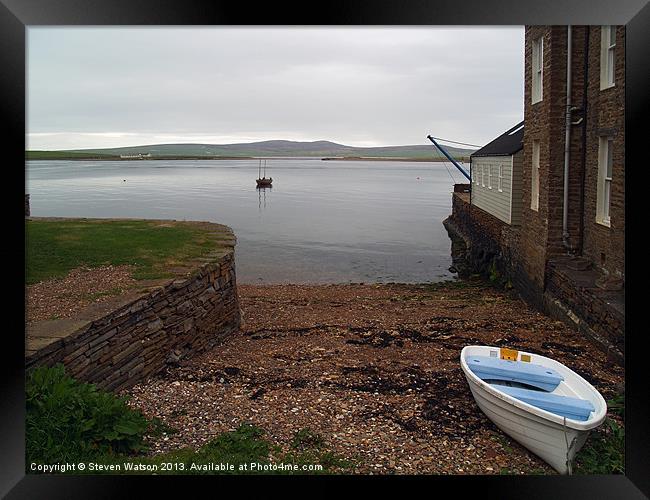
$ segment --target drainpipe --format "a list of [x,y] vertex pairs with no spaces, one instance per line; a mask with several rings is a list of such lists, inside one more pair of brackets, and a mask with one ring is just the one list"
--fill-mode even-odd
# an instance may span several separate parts
[[584,51],[584,59],[583,66],[584,70],[583,87],[582,117],[583,121],[582,132],[582,143],[581,166],[582,173],[581,178],[581,188],[580,219],[580,239],[578,243],[578,250],[579,254],[583,254],[584,240],[584,222],[585,192],[586,162],[586,158],[587,142],[586,138],[587,126],[587,98],[588,86],[589,64],[588,53],[589,55],[589,47],[590,25],[585,26]]
[[569,169],[570,147],[571,117],[571,72],[572,56],[571,52],[572,38],[572,28],[570,24],[567,28],[567,65],[566,98],[565,125],[565,139],[564,162],[564,176],[563,211],[563,222],[562,243],[567,250],[571,249],[569,242],[568,223],[568,205],[569,183]]

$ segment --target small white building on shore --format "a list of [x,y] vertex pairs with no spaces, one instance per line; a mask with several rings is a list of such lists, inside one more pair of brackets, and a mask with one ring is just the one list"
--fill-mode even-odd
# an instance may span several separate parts
[[121,160],[122,159],[143,159],[150,158],[152,154],[148,153],[145,154],[141,153],[137,153],[139,154],[124,155],[120,155]]
[[470,157],[471,195],[471,203],[506,223],[515,226],[521,224],[522,196],[523,142],[524,122],[522,121],[474,153]]

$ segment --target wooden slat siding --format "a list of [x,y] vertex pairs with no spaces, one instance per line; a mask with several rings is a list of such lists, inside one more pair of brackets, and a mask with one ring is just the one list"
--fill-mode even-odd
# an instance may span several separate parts
[[[472,196],[472,204],[482,209],[509,224],[511,223],[511,192],[512,156],[476,157],[472,159],[472,167],[474,170],[474,174],[480,174],[482,165],[492,165],[494,174],[493,176],[492,189],[488,189],[488,176],[486,173],[484,188],[479,182],[479,185],[474,184]],[[502,192],[498,192],[498,168],[501,163],[503,166],[503,175]]]
[[511,225],[520,225],[521,223],[523,200],[522,184],[523,170],[523,150],[521,150],[514,155],[513,156],[513,167],[511,191],[512,191],[511,216]]

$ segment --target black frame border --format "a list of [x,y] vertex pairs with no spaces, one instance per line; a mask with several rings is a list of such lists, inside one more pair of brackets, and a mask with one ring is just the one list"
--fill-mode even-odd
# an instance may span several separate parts
[[[16,164],[24,164],[26,86],[26,30],[29,26],[50,25],[277,25],[281,26],[338,25],[495,25],[552,24],[626,24],[626,164],[642,166],[643,143],[647,143],[645,110],[650,109],[650,61],[647,56],[650,45],[650,7],[645,0],[536,0],[412,0],[392,1],[336,0],[323,4],[253,4],[194,0],[0,0],[0,91],[1,129],[6,140],[8,157],[5,173],[11,176],[8,192],[10,232],[2,252],[6,262],[24,262],[24,255],[13,242],[25,238],[22,210],[22,195],[16,185],[25,186],[24,172],[17,169]],[[644,332],[636,325],[638,307],[634,292],[643,285],[638,274],[628,273],[628,289],[631,281],[633,294],[628,295],[626,343],[626,474],[622,476],[416,476],[393,478],[403,485],[426,480],[426,486],[448,486],[460,493],[480,492],[501,498],[643,498],[650,495],[650,441],[644,427],[650,420],[648,400],[648,377],[642,345]],[[3,358],[0,440],[4,452],[0,454],[0,495],[10,498],[110,498],[114,496],[135,496],[137,490],[151,492],[151,487],[165,489],[168,493],[181,486],[186,495],[186,478],[164,478],[112,476],[25,476],[24,447],[24,338],[11,337],[12,333],[24,329],[24,299],[15,291],[24,286],[24,266],[5,264],[5,276],[9,273],[5,307],[12,312],[10,328],[4,328],[6,348]],[[643,196],[635,196],[641,188],[628,180],[626,184],[628,212],[646,214],[642,205],[638,211],[631,209]],[[641,262],[638,243],[627,237],[626,261],[636,267]],[[387,477],[355,477],[367,487],[377,482],[385,488]],[[627,225],[638,230],[640,217],[630,218]],[[217,477],[221,484],[233,486],[232,478]],[[333,483],[334,478],[309,478],[314,481]],[[270,482],[281,485],[279,478],[269,478]],[[205,484],[206,476],[198,480]]]

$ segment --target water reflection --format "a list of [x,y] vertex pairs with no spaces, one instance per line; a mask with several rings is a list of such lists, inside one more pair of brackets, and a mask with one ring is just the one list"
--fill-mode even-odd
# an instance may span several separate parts
[[265,187],[257,186],[256,189],[258,192],[258,208],[260,215],[262,212],[262,208],[266,209],[267,203],[267,189],[269,192],[269,199],[270,197],[270,193],[273,187]]

